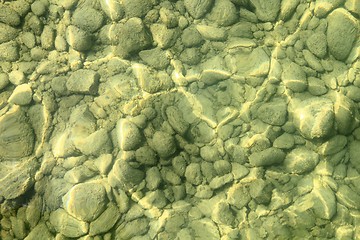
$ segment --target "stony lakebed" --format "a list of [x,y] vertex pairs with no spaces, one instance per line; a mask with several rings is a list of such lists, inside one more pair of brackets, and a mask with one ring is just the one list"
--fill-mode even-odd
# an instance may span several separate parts
[[360,28],[360,0],[62,0],[0,0],[0,240],[7,240],[128,240],[163,240],[328,239],[345,240],[360,239]]

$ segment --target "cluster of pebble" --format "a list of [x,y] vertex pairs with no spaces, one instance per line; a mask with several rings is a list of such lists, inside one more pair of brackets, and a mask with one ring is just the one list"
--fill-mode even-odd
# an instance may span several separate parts
[[299,0],[75,0],[17,0],[0,2],[0,238],[5,240],[16,239],[37,240],[42,239],[131,240],[166,239],[360,239],[360,95],[359,28],[360,2],[356,0],[333,0],[321,1]]

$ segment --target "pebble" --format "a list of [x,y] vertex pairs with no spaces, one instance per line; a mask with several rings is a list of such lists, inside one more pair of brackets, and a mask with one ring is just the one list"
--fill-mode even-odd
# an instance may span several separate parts
[[77,149],[82,153],[85,155],[92,156],[99,156],[99,155],[111,152],[112,148],[112,144],[108,133],[106,129],[100,129],[96,131],[85,137],[82,137],[77,141],[74,140],[74,144]]
[[190,26],[182,31],[181,38],[183,44],[187,47],[196,47],[200,45],[204,41],[201,35],[197,29],[191,25],[192,26]]
[[232,168],[231,163],[230,165],[229,161],[223,160],[219,160],[215,162],[214,163],[214,168],[217,174],[220,176],[227,174],[231,172]]
[[180,155],[175,157],[172,160],[172,165],[174,172],[180,176],[184,176],[186,168],[186,160]]
[[337,131],[341,134],[347,135],[351,133],[357,125],[356,116],[357,112],[355,103],[349,98],[342,94],[337,94],[335,99],[334,106],[335,122],[337,129]]
[[220,176],[217,176],[212,179],[209,184],[210,188],[215,190],[220,188],[227,184],[232,182],[234,178],[232,174],[231,173]]
[[[11,62],[17,61],[20,57],[19,51],[19,47],[17,43],[12,41],[11,41],[9,42],[8,42],[0,44],[0,60]],[[1,29],[1,25],[0,27]],[[1,39],[0,41],[1,43]]]
[[67,182],[75,184],[83,182],[92,177],[96,175],[96,173],[92,171],[87,167],[82,165],[83,166],[78,166],[73,168],[65,173],[64,178]]
[[184,5],[186,9],[193,18],[197,19],[201,18],[210,11],[213,5],[214,1],[215,0],[184,0]]
[[151,167],[153,168],[149,168],[146,172],[146,187],[150,190],[155,190],[158,188],[162,181],[161,175],[159,169],[156,167]]
[[162,49],[167,49],[173,46],[175,43],[180,34],[179,29],[175,28],[169,29],[163,24],[154,24],[150,26],[150,30],[152,34],[154,42]]
[[106,15],[108,17],[113,21],[115,22],[121,20],[125,15],[125,10],[123,5],[119,2],[115,0],[100,0],[100,4],[103,11]]
[[281,6],[279,15],[279,19],[283,20],[284,21],[288,20],[294,13],[296,9],[300,2],[300,0],[285,0],[281,1]]
[[52,50],[54,47],[55,36],[55,32],[53,28],[47,25],[45,25],[43,29],[43,31],[40,37],[41,45],[43,49],[48,50]]
[[304,59],[307,63],[309,67],[310,67],[316,71],[320,73],[324,72],[324,69],[319,59],[312,53],[308,50],[304,49],[302,52],[304,57]]
[[71,188],[65,195],[62,199],[64,209],[71,215],[75,218],[81,220],[85,222],[90,222],[94,220],[105,210],[106,202],[106,193],[105,189],[103,185],[98,183],[80,183]]
[[229,205],[227,202],[221,201],[216,204],[212,212],[212,216],[213,221],[219,224],[230,225],[230,226],[234,223],[235,219],[235,218],[234,214]]
[[158,154],[160,157],[165,159],[168,158],[175,153],[177,149],[175,140],[173,136],[165,132],[160,131],[156,131],[154,135],[152,140],[154,149]]
[[111,42],[112,40],[116,45],[115,53],[121,57],[128,57],[132,54],[136,54],[140,51],[145,49],[151,46],[152,42],[151,35],[145,26],[140,18],[131,18],[123,24],[116,24],[111,27],[111,31],[106,33],[110,35]]
[[251,0],[249,1],[255,9],[255,13],[258,19],[263,22],[270,22],[275,21],[277,17],[280,10],[280,5],[281,1],[279,0],[271,0],[264,2],[263,2],[260,0]]
[[210,21],[214,22],[220,26],[229,26],[235,23],[238,19],[238,12],[234,4],[229,0],[215,0],[214,4],[211,10],[207,16],[207,17]]
[[196,163],[190,163],[186,168],[185,173],[185,177],[188,182],[194,185],[199,185],[202,183],[203,177],[201,171],[201,169],[200,164]]
[[28,105],[32,100],[32,90],[29,84],[23,84],[16,86],[16,87],[13,92],[9,98],[8,102],[11,103],[19,105]]
[[331,188],[325,185],[318,180],[314,182],[314,188],[312,192],[311,193],[313,196],[313,202],[314,204],[312,208],[314,211],[315,215],[319,218],[331,220],[336,213],[336,209],[337,203],[334,192],[331,189]]
[[85,7],[77,7],[72,16],[72,24],[85,31],[91,33],[95,32],[100,29],[100,28],[103,24],[103,15],[97,10],[91,7],[83,6]]
[[272,191],[274,187],[272,183],[270,182],[266,182],[265,180],[261,179],[256,179],[250,183],[249,190],[250,195],[252,199],[254,199],[256,203],[260,204],[264,204],[267,205],[271,201]]
[[316,17],[321,18],[326,17],[326,15],[334,9],[338,7],[344,3],[344,1],[342,0],[330,0],[326,1],[319,1],[315,3],[314,8],[314,13]]
[[115,233],[116,239],[137,239],[134,237],[143,235],[148,231],[149,227],[149,221],[146,217],[142,217],[129,222],[124,222],[117,228]]
[[287,155],[283,163],[287,171],[291,173],[299,174],[303,174],[308,172],[314,169],[318,163],[319,162],[319,158],[318,154],[313,151],[308,149],[305,147],[300,147],[293,150],[289,153]]
[[124,7],[126,16],[129,18],[134,17],[138,17],[140,18],[145,16],[152,8],[152,1],[150,0],[124,0],[122,3]]
[[99,217],[90,223],[89,236],[93,236],[108,232],[116,223],[120,217],[121,215],[116,205],[110,202],[104,211]]
[[143,170],[137,169],[133,167],[126,161],[118,159],[113,166],[113,167],[109,174],[109,182],[112,187],[116,186],[126,190],[133,188],[139,184],[144,180],[145,176],[145,174]]
[[173,28],[178,26],[178,21],[177,17],[174,12],[169,9],[162,7],[159,12],[161,22],[162,22],[169,28]]
[[2,4],[0,6],[0,22],[2,22],[13,27],[14,27],[18,26],[21,22],[21,20],[19,14],[14,10],[12,8]]
[[69,91],[73,93],[87,94],[91,94],[93,95],[97,94],[98,89],[99,79],[100,77],[98,73],[92,70],[85,69],[81,69],[76,71],[75,71],[71,74],[66,83],[66,86]]
[[327,41],[329,50],[332,55],[338,60],[342,61],[346,60],[353,47],[353,45],[357,37],[358,31],[358,20],[349,13],[349,12],[342,8],[338,8],[329,14],[327,18],[328,23],[327,34]]
[[346,0],[345,4],[345,8],[349,11],[355,15],[359,16],[360,14],[360,6],[358,1],[356,0]]
[[[34,240],[36,239],[41,240],[52,239],[53,237],[52,233],[49,230],[47,226],[44,222],[42,222],[38,224],[33,228],[32,228],[28,235],[27,235],[25,239],[28,240]],[[40,236],[42,237],[39,237]]]
[[0,90],[2,90],[10,83],[9,79],[9,75],[6,73],[0,73]]
[[205,40],[214,41],[225,41],[227,37],[227,34],[225,30],[224,29],[213,26],[205,25],[200,25],[200,24],[195,26],[197,30]]
[[56,231],[60,233],[66,237],[72,238],[76,238],[80,237],[84,235],[88,232],[89,224],[85,222],[79,220],[69,215],[66,211],[61,208],[60,208],[55,211],[50,213],[50,217],[49,220],[51,224],[55,229]]
[[350,161],[354,168],[356,168],[360,173],[360,160],[359,156],[360,152],[360,141],[354,140],[349,145],[349,153]]
[[8,76],[8,80],[14,85],[17,86],[25,83],[26,82],[26,78],[24,72],[18,70],[14,70],[10,72]]
[[257,111],[257,115],[260,120],[271,125],[278,126],[284,125],[287,119],[287,106],[286,102],[280,99],[278,99],[271,102],[269,102],[265,103],[260,106]]
[[238,183],[233,185],[229,188],[229,189],[227,193],[227,199],[228,203],[234,206],[238,209],[242,209],[244,207],[250,202],[251,198],[248,188],[245,184]]
[[286,154],[280,149],[273,147],[269,148],[259,152],[252,153],[249,157],[249,161],[251,165],[256,167],[265,166],[269,166],[279,164],[283,162],[285,158]]
[[35,15],[40,16],[44,15],[45,14],[47,9],[46,8],[45,4],[41,1],[36,1],[31,4],[31,10]]
[[309,93],[315,96],[320,96],[325,94],[329,91],[328,90],[326,86],[324,81],[318,78],[313,77],[309,77],[308,80],[308,89]]
[[327,39],[325,34],[321,32],[314,32],[306,41],[306,45],[307,47],[313,54],[321,59],[323,59],[327,53]]
[[320,138],[326,137],[332,132],[334,124],[334,116],[333,105],[332,101],[326,98],[314,97],[305,100],[301,102],[299,106],[295,108],[293,114],[293,118],[294,124],[300,132],[302,136],[309,139]]
[[80,52],[84,52],[90,50],[92,46],[93,42],[92,36],[90,34],[83,30],[72,25],[71,25],[67,27],[66,34],[66,40],[69,45],[75,50]]
[[150,191],[146,192],[145,196],[138,201],[139,205],[144,209],[150,209],[154,207],[160,209],[164,208],[165,207],[167,203],[167,199],[165,197],[164,191],[160,190],[156,190],[154,191]]
[[283,134],[276,138],[274,142],[273,143],[273,147],[275,147],[281,149],[289,149],[293,148],[295,143],[293,135],[292,135],[288,133],[283,133]]
[[210,189],[209,185],[198,185],[196,188],[196,192],[195,197],[203,199],[208,199],[212,197],[213,196],[213,192],[211,188]]
[[140,51],[139,53],[139,57],[147,64],[152,67],[159,70],[165,69],[169,64],[170,62],[169,58],[166,52],[160,48],[155,48],[153,49]]
[[336,193],[336,197],[338,201],[338,202],[351,209],[360,210],[360,204],[359,206],[360,200],[360,195],[349,187],[349,186],[343,184],[341,185],[340,185]]
[[347,144],[347,142],[348,142],[346,137],[342,135],[336,135],[321,145],[318,150],[319,154],[327,156],[328,155],[332,155],[337,153],[341,151]]
[[306,90],[308,84],[306,76],[306,74],[302,68],[297,64],[293,62],[289,63],[291,64],[285,64],[285,66],[283,66],[283,72],[281,77],[286,87],[295,92],[302,92]]
[[216,240],[220,239],[220,234],[217,226],[211,219],[207,218],[204,218],[200,219],[192,221],[188,224],[192,231],[193,230],[195,236],[199,239]]
[[174,130],[178,133],[183,136],[185,134],[189,127],[189,123],[185,121],[182,113],[178,108],[174,106],[171,106],[166,109],[166,113],[168,120],[168,121]]
[[139,148],[135,151],[136,160],[140,163],[146,165],[156,165],[158,161],[156,153],[148,146],[144,146]]

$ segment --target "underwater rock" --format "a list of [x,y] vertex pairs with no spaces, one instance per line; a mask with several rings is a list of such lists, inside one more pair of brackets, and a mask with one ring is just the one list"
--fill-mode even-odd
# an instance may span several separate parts
[[214,0],[185,0],[184,3],[184,5],[189,14],[196,19],[198,19],[202,17],[207,13],[209,12],[214,2]]
[[165,132],[160,131],[156,131],[154,135],[152,140],[153,146],[155,150],[161,158],[167,158],[174,154],[176,150],[177,149],[176,144],[174,137],[169,134]]
[[64,210],[60,208],[50,214],[50,218],[49,220],[51,224],[55,229],[58,232],[65,236],[65,237],[76,238],[80,237],[84,235],[88,232],[89,224],[85,222],[79,220],[75,218],[70,215]]
[[288,172],[292,173],[301,174],[308,172],[314,169],[316,165],[317,165],[319,161],[319,157],[317,153],[304,147],[300,147],[293,150],[289,153],[287,155],[283,163]]
[[116,131],[118,144],[120,149],[126,151],[134,150],[139,147],[142,143],[143,141],[143,137],[138,127],[133,123],[127,119],[120,119],[117,123],[116,127]]

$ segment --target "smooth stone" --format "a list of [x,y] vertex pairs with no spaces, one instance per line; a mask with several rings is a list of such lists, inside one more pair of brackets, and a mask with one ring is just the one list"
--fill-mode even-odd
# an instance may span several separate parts
[[159,169],[156,167],[151,167],[153,168],[149,168],[146,172],[146,179],[145,177],[146,183],[146,187],[150,190],[155,190],[158,188],[162,181],[162,178]]
[[80,52],[84,52],[89,50],[92,48],[93,42],[93,37],[87,32],[75,26],[71,25],[67,27],[66,32],[66,40],[69,45],[75,50]]
[[49,220],[51,224],[55,229],[56,231],[60,233],[66,237],[72,238],[76,238],[80,237],[84,235],[88,232],[89,224],[83,221],[77,219],[69,215],[66,211],[61,208],[60,208],[55,211],[50,213],[50,218]]
[[280,10],[280,5],[281,1],[279,0],[271,0],[264,2],[261,0],[250,0],[250,2],[255,8],[255,13],[257,17],[260,21],[266,22],[270,22],[275,21],[277,17]]
[[184,176],[186,168],[186,163],[187,165],[185,158],[180,155],[175,157],[172,160],[172,165],[174,172],[180,176]]
[[189,223],[189,227],[194,231],[195,237],[196,235],[198,239],[217,240],[220,239],[220,234],[218,228],[214,222],[208,218],[204,218],[200,219],[192,221]]
[[9,79],[9,75],[6,73],[0,73],[0,90],[2,90],[10,83]]
[[116,125],[116,133],[117,137],[118,145],[121,150],[127,151],[134,150],[140,147],[143,141],[143,136],[138,127],[133,123],[127,119],[122,118],[118,121]]
[[356,0],[346,0],[345,4],[345,8],[349,11],[355,15],[359,16],[360,14],[360,2]]
[[347,97],[355,102],[360,102],[360,88],[356,86],[352,85],[350,85],[345,88],[346,90],[346,95]]
[[25,223],[22,219],[18,218],[19,217],[10,216],[11,225],[11,229],[13,233],[17,240],[18,239],[24,239],[26,237],[27,233]]
[[84,166],[77,166],[65,173],[64,178],[67,182],[75,184],[83,182],[88,179],[89,179],[97,174],[96,173],[90,170],[88,167]]
[[33,228],[31,230],[24,240],[44,240],[53,239],[54,237],[50,231],[45,223],[46,222],[42,222],[38,224]]
[[232,185],[229,189],[227,193],[227,200],[229,203],[230,204],[234,206],[238,209],[242,209],[244,207],[250,202],[251,198],[250,194],[249,193],[248,188],[247,186],[243,184],[238,183],[233,185]]
[[90,227],[89,234],[91,236],[93,236],[108,232],[116,223],[121,216],[119,210],[115,204],[111,203],[109,203],[107,207],[103,213],[96,219],[90,223]]
[[171,106],[166,109],[166,113],[168,120],[168,121],[175,131],[181,135],[184,135],[188,129],[189,127],[189,123],[185,121],[182,113],[178,108],[174,106]]
[[227,34],[225,30],[221,28],[213,26],[197,24],[196,27],[197,31],[201,34],[202,38],[203,38],[210,41],[225,41],[227,37]]
[[184,5],[186,9],[193,18],[197,19],[201,18],[210,11],[211,7],[213,6],[214,0],[185,0],[184,3]]
[[166,52],[160,48],[155,48],[153,49],[140,51],[139,53],[139,57],[147,64],[150,66],[159,70],[164,69],[169,65],[170,61],[168,56]]
[[35,15],[40,16],[44,15],[47,9],[45,5],[42,1],[35,1],[35,2],[31,4],[31,10]]
[[271,102],[268,102],[263,104],[258,108],[257,113],[258,118],[264,122],[269,124],[272,125],[279,126],[284,125],[287,119],[287,106],[286,102],[280,99],[278,99]]
[[0,36],[0,43],[8,42],[9,41],[15,39],[18,35],[18,30],[6,24],[0,22],[0,31],[2,34]]
[[55,40],[55,32],[53,28],[47,25],[45,25],[43,29],[42,33],[40,37],[41,43],[42,48],[46,50],[51,50],[54,48]]
[[185,173],[185,177],[188,182],[194,185],[198,185],[202,183],[203,178],[201,170],[201,168],[200,164],[196,163],[190,163],[186,168]]
[[179,30],[178,28],[174,28],[170,29],[165,26],[167,25],[157,23],[151,25],[150,28],[154,42],[162,49],[167,49],[173,46],[178,38],[180,34]]
[[291,64],[285,64],[285,66],[283,66],[283,72],[281,77],[283,82],[286,87],[295,92],[302,92],[306,90],[308,84],[306,74],[302,68],[297,64],[293,62],[289,63]]
[[149,227],[149,221],[146,217],[142,217],[137,219],[136,219],[129,222],[125,222],[120,225],[116,230],[114,238],[116,240],[131,239],[135,239],[136,236],[140,236],[144,234],[148,231]]
[[312,53],[308,50],[305,49],[302,51],[304,59],[309,67],[316,71],[320,73],[324,72],[324,69],[319,59]]
[[349,152],[350,162],[356,170],[360,172],[360,141],[356,140],[353,140],[349,145]]
[[213,190],[208,186],[210,185],[198,185],[196,188],[196,194],[194,196],[197,198],[204,199],[208,199],[212,197],[213,195]]
[[238,13],[236,8],[234,4],[229,0],[215,0],[214,4],[212,8],[212,9],[207,16],[207,17],[210,21],[214,22],[220,26],[229,26],[233,24],[237,21],[238,17]]
[[234,179],[233,175],[230,173],[220,176],[217,176],[212,179],[209,184],[210,188],[215,190],[220,188],[227,184],[231,183]]
[[173,136],[165,132],[160,131],[156,131],[154,135],[152,140],[154,149],[158,154],[161,158],[168,158],[175,153],[177,149],[175,140]]
[[334,192],[327,185],[323,185],[319,180],[315,181],[315,182],[313,191],[311,193],[313,197],[313,202],[314,204],[312,208],[313,209],[316,216],[320,218],[329,220],[333,218],[333,217],[336,213],[337,207],[337,203]]
[[55,178],[48,181],[44,187],[45,188],[44,199],[44,204],[46,205],[46,209],[50,211],[54,211],[62,206],[62,197],[71,189],[72,185],[63,179],[57,178]]
[[325,34],[321,32],[314,32],[308,39],[307,37],[306,44],[307,48],[315,55],[321,59],[324,58],[327,53],[327,38]]
[[108,133],[105,129],[100,129],[96,131],[85,137],[79,138],[77,138],[76,142],[74,139],[74,144],[75,146],[79,151],[85,155],[92,156],[98,156],[102,154],[109,153],[110,153],[112,149],[112,145],[111,140]]
[[106,15],[108,17],[113,21],[118,21],[124,17],[125,13],[124,7],[121,3],[116,0],[100,0],[100,2],[101,8]]
[[137,161],[142,164],[151,166],[152,165],[156,165],[158,161],[157,156],[153,149],[148,146],[144,146],[139,148],[135,151],[135,156]]
[[358,28],[359,24],[357,19],[351,15],[348,11],[342,8],[338,8],[329,14],[327,18],[328,23],[327,32],[327,40],[330,53],[338,60],[342,61],[346,60],[350,53],[352,49],[358,33]]
[[154,207],[160,209],[164,208],[166,206],[167,202],[167,200],[165,196],[164,191],[160,190],[156,190],[154,191],[150,191],[146,192],[145,196],[139,200],[138,204],[144,209],[150,209]]
[[41,196],[37,196],[33,198],[32,198],[27,206],[25,214],[26,214],[26,220],[29,224],[31,228],[34,228],[39,222],[41,218],[42,212],[43,200]]
[[327,16],[326,15],[334,9],[335,9],[344,3],[344,0],[318,0],[314,5],[314,15],[319,18],[323,18]]
[[348,186],[343,184],[341,185],[340,185],[336,193],[336,197],[338,201],[346,207],[351,209],[360,210],[360,204],[359,206],[360,200],[360,195]]
[[272,147],[262,151],[253,153],[249,156],[249,161],[251,165],[256,167],[265,166],[269,166],[279,164],[283,162],[285,158],[286,154],[280,149],[273,147]]
[[65,195],[62,199],[64,209],[71,215],[75,218],[79,219],[86,222],[90,222],[94,220],[105,210],[106,202],[106,193],[105,188],[102,184],[96,183],[80,183],[71,188]]
[[219,160],[214,162],[214,168],[217,174],[220,176],[230,173],[232,169],[232,167],[229,161],[223,160]]
[[16,87],[13,92],[9,98],[8,102],[11,103],[18,105],[28,105],[32,100],[32,90],[29,84],[23,84],[16,86]]
[[333,105],[332,101],[326,98],[316,97],[307,99],[301,102],[299,106],[295,107],[292,113],[293,117],[294,124],[303,137],[310,139],[327,137],[332,131],[334,127],[334,112]]
[[103,17],[102,13],[91,7],[85,6],[83,7],[79,7],[74,10],[72,17],[72,24],[83,30],[91,33],[96,31],[99,30],[103,23]]
[[72,73],[68,79],[66,83],[66,86],[69,91],[73,93],[88,94],[94,95],[97,94],[100,75],[96,72],[92,70],[85,69],[81,69]]
[[300,147],[293,150],[289,153],[287,155],[283,163],[286,170],[291,173],[299,174],[303,174],[312,170],[315,168],[319,161],[319,155],[315,152],[304,147]]
[[324,156],[336,154],[341,151],[347,144],[347,142],[348,142],[346,137],[342,135],[337,135],[325,142],[319,147],[318,152],[322,155],[326,155]]
[[19,14],[14,10],[10,7],[6,6],[8,5],[1,4],[0,9],[0,22],[2,22],[13,27],[14,27],[18,26],[21,22],[21,20]]
[[24,72],[18,70],[14,70],[10,72],[8,76],[8,80],[14,85],[16,86],[26,83],[26,78]]

